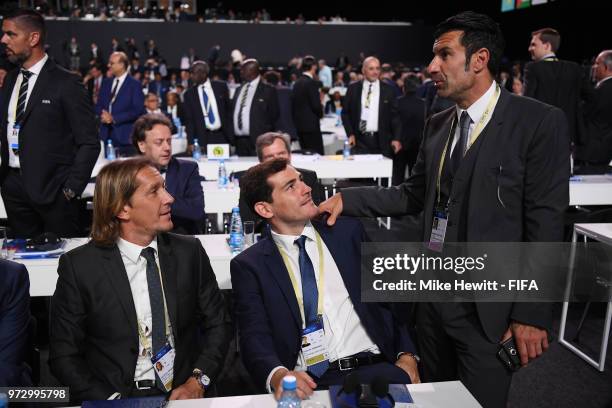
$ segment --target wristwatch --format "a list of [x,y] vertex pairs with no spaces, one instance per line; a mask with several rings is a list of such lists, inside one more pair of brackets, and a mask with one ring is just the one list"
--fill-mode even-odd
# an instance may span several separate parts
[[193,371],[191,376],[196,379],[198,383],[202,388],[204,390],[206,390],[210,383],[210,378],[203,373],[201,369],[195,368]]
[[65,196],[67,200],[72,200],[74,197],[75,199],[76,194],[73,190],[67,187],[64,187],[62,191]]

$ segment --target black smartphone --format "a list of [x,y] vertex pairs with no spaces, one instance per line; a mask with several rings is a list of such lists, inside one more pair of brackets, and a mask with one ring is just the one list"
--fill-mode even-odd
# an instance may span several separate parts
[[518,371],[521,367],[520,358],[519,353],[517,348],[513,337],[511,337],[503,342],[500,346],[497,353],[498,358],[507,369],[513,372]]

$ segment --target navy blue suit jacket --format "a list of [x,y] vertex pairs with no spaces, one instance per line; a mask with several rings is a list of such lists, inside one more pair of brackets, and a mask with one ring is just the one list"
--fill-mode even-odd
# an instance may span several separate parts
[[[231,260],[231,277],[235,303],[235,311],[240,333],[240,345],[244,363],[258,387],[264,388],[267,377],[274,367],[283,366],[293,370],[297,361],[301,345],[301,335],[302,321],[296,297],[289,276],[278,249],[271,237],[266,237]],[[355,309],[367,333],[376,344],[387,361],[394,363],[399,352],[414,352],[415,348],[405,327],[396,320],[388,304],[361,303],[361,243],[366,240],[365,232],[360,222],[350,218],[340,217],[333,228],[314,220],[313,225],[334,258]]]
[[30,369],[25,363],[28,347],[28,328],[30,317],[29,277],[25,266],[17,263],[0,259],[0,386],[10,386],[31,385]]
[[204,197],[197,163],[190,161],[172,158],[169,163],[166,175],[166,189],[172,195],[175,200],[171,208],[174,231],[189,234],[201,233],[198,227],[204,217]]
[[[115,147],[122,146],[131,145],[130,136],[132,131],[133,123],[145,112],[144,103],[144,96],[141,85],[136,79],[128,75],[118,92],[112,107],[112,114],[114,122],[112,125],[101,124],[100,129],[100,138],[106,142],[110,134]],[[104,109],[108,111],[111,99],[111,95],[114,78],[105,78],[102,84],[96,106],[96,113],[99,117]]]

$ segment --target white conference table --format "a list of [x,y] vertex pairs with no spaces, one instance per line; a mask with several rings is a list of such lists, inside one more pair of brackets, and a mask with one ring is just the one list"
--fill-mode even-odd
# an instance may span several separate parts
[[571,177],[569,185],[570,189],[570,205],[574,206],[603,205],[612,205],[612,174],[605,175],[588,175]]
[[[211,265],[216,277],[218,284],[221,289],[231,289],[230,262],[232,255],[226,240],[227,235],[219,234],[212,234],[208,235],[197,235],[206,251],[209,257]],[[30,282],[30,297],[52,296],[54,292],[58,276],[57,271],[59,260],[58,258],[49,258],[47,259],[33,259],[25,260],[15,259],[15,261],[24,264],[28,270]],[[66,251],[84,244],[89,240],[86,238],[76,238],[67,240]]]
[[[460,381],[451,381],[434,383],[412,384],[407,386],[415,405],[395,405],[396,407],[441,408],[477,408],[482,407]],[[254,407],[261,408],[275,408],[277,404],[272,395],[268,394],[257,395],[239,396],[192,400],[170,401],[167,408],[250,408]],[[325,391],[316,391],[310,400],[322,403],[321,408],[332,408],[329,392]]]

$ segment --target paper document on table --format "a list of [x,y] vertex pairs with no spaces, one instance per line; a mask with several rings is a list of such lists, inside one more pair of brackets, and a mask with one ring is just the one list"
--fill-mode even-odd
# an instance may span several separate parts
[[384,157],[380,154],[358,154],[354,155],[354,160],[359,161],[375,161],[380,160]]

